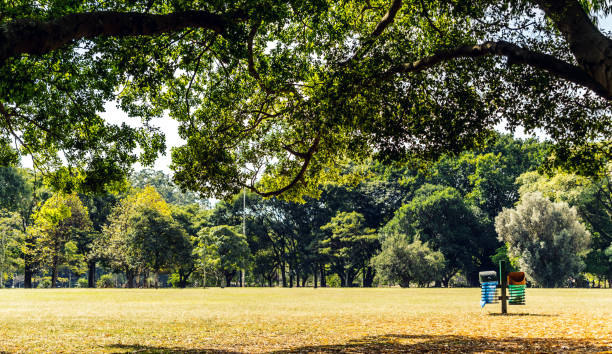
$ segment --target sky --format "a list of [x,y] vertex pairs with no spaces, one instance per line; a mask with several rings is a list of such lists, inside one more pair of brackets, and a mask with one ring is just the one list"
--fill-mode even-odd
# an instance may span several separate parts
[[[171,162],[171,148],[183,145],[186,142],[178,135],[178,122],[167,116],[153,119],[150,123],[151,126],[159,127],[166,137],[166,154],[157,158],[155,164],[152,168],[156,170],[161,170],[167,173],[171,174],[172,171],[168,168]],[[105,106],[105,111],[100,114],[107,122],[115,124],[120,124],[124,122],[133,127],[141,125],[139,119],[129,118],[126,113],[116,107],[117,103],[115,102],[108,102]],[[143,169],[142,168],[139,163],[133,167],[137,170]]]

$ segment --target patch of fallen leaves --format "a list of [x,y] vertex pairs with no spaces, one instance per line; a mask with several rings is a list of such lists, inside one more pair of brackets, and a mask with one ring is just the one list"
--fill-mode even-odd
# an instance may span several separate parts
[[275,352],[279,353],[332,352],[362,353],[369,352],[557,352],[568,351],[579,352],[612,351],[612,290],[528,289],[526,306],[509,307],[510,316],[498,316],[499,305],[479,309],[479,289],[225,289],[150,290],[76,290],[0,290],[0,352],[200,352]]

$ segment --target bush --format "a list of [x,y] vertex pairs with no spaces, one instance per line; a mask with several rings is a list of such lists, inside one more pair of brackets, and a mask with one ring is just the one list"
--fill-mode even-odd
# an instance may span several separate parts
[[37,287],[40,288],[50,288],[52,283],[50,277],[42,277],[44,278],[40,278]]
[[169,277],[168,281],[171,285],[171,286],[175,288],[179,288],[180,286],[180,276],[178,272],[173,272]]
[[89,284],[87,278],[79,278],[77,281],[77,287],[80,288],[87,288]]
[[334,274],[326,276],[326,283],[328,287],[341,287],[341,280],[337,274]]
[[103,274],[96,283],[97,288],[112,288],[115,286],[114,283],[113,278],[111,274]]
[[402,287],[409,287],[411,282],[415,282],[422,286],[439,279],[445,264],[444,257],[441,252],[431,250],[427,243],[423,243],[417,238],[411,243],[402,235],[397,234],[388,238],[383,241],[381,253],[376,256],[372,259],[372,263],[376,270],[381,280],[385,282],[398,284]]

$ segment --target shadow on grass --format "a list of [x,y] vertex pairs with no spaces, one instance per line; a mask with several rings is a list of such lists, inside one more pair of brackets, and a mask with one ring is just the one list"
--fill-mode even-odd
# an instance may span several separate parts
[[236,354],[240,352],[222,350],[208,349],[192,349],[177,347],[161,347],[141,345],[115,344],[105,346],[106,349],[112,352],[117,353],[122,353],[126,352],[131,353],[184,353],[189,354],[196,353],[219,354]]
[[558,315],[554,314],[546,314],[526,313],[509,313],[505,314],[497,313],[490,313],[487,315],[492,316],[506,316],[533,317],[558,317]]
[[388,353],[405,352],[419,353],[424,352],[435,352],[446,353],[450,352],[461,353],[468,353],[489,351],[500,352],[562,352],[566,351],[577,352],[594,352],[612,350],[607,346],[594,344],[585,340],[580,340],[560,338],[526,338],[512,337],[500,339],[496,338],[474,337],[451,335],[390,335],[367,337],[360,340],[352,341],[344,345],[312,346],[297,348],[289,350],[273,352],[278,354],[285,353],[305,353],[316,352],[339,353],[359,353],[382,352]]
[[[601,344],[594,344],[586,340],[581,340],[561,338],[530,338],[510,337],[501,339],[497,338],[459,336],[455,335],[406,335],[390,334],[381,336],[369,336],[343,344],[333,345],[320,345],[299,347],[290,349],[270,352],[276,354],[307,353],[377,353],[381,352],[390,353],[408,353],[435,352],[446,353],[450,352],[461,353],[468,353],[489,351],[498,352],[544,352],[548,353],[567,352],[599,352],[612,350],[612,346]],[[200,349],[174,348],[115,344],[106,347],[107,349],[143,353],[236,353],[229,351]]]

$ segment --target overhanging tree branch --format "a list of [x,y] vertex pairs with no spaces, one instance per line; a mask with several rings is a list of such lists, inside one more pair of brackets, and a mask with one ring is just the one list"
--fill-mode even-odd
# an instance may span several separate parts
[[558,77],[590,89],[598,95],[608,100],[612,99],[612,95],[607,89],[594,79],[584,70],[580,67],[566,62],[551,55],[538,52],[523,48],[511,43],[504,41],[498,41],[496,42],[485,42],[481,44],[460,46],[452,49],[439,51],[432,55],[413,62],[401,64],[393,67],[382,75],[382,77],[390,77],[397,74],[422,71],[440,64],[447,61],[460,58],[473,58],[496,55],[508,58],[508,64],[519,64],[528,65],[537,69],[544,70]]
[[531,2],[539,6],[551,20],[566,40],[572,53],[581,67],[595,80],[612,93],[612,40],[602,33],[591,20],[579,1],[575,0],[531,0]]
[[379,22],[371,34],[370,37],[374,38],[380,36],[383,32],[394,20],[402,5],[402,0],[393,0],[393,1],[388,11]]
[[152,35],[179,31],[188,28],[205,28],[221,34],[230,26],[245,19],[246,15],[240,12],[223,15],[216,14],[205,11],[184,11],[161,15],[132,12],[103,11],[72,14],[47,21],[27,20],[20,20],[12,22],[0,27],[0,64],[9,58],[25,54],[41,55],[62,47],[73,41],[81,39],[109,36],[120,37]]
[[352,62],[360,58],[368,52],[372,47],[375,41],[385,30],[389,26],[393,23],[397,14],[402,6],[402,0],[392,0],[391,4],[389,9],[377,24],[375,28],[365,40],[361,46],[357,50],[352,57],[341,63],[340,62],[340,66],[347,66]]
[[265,192],[258,190],[255,186],[251,185],[242,185],[245,187],[259,195],[263,197],[268,197],[277,196],[292,188],[294,186],[301,180],[302,180],[304,175],[307,170],[310,163],[314,155],[318,149],[318,147],[320,140],[320,135],[317,135],[313,142],[313,143],[305,154],[300,154],[303,156],[304,160],[299,172],[297,174],[292,180],[292,181],[285,186],[279,189],[271,191]]

